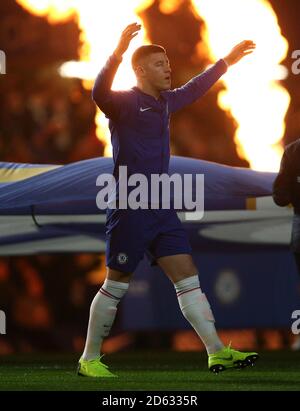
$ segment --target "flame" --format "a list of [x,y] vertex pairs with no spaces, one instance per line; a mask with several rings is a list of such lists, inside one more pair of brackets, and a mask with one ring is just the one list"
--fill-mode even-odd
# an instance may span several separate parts
[[184,0],[160,0],[159,5],[159,9],[161,13],[166,14],[171,14],[178,10],[178,8],[186,1]]
[[[223,78],[226,89],[218,94],[218,105],[237,121],[238,126],[235,135],[238,153],[242,157],[248,159],[252,168],[259,170],[274,170],[278,168],[283,149],[280,143],[285,131],[284,118],[291,100],[288,92],[277,82],[287,74],[279,64],[287,55],[288,43],[281,33],[275,13],[267,0],[228,0],[224,1],[212,0],[191,0],[194,13],[205,20],[206,26],[203,36],[207,44],[210,56],[213,61],[227,54],[232,46],[245,39],[253,39],[257,45],[255,53],[232,67]],[[80,62],[67,62],[60,69],[61,75],[81,78],[85,87],[91,89],[94,79],[115,47],[125,25],[133,21],[140,22],[138,14],[152,4],[155,0],[133,0],[129,1],[111,0],[104,3],[94,1],[78,0],[16,0],[19,4],[34,14],[46,17],[51,24],[72,19],[77,21],[81,31]],[[135,38],[125,56],[113,84],[113,89],[126,89],[134,83],[134,76],[130,66],[130,55],[137,42]],[[107,120],[99,110],[96,115],[97,136],[105,144],[105,155],[112,155]],[[161,13],[170,14],[183,5],[183,0],[161,0],[159,5]],[[142,32],[143,43],[148,44],[147,33]],[[198,52],[203,53],[203,44],[198,44]]]
[[[60,73],[65,76],[82,78],[84,87],[91,89],[95,78],[109,56],[115,48],[119,39],[121,33],[127,24],[135,21],[141,23],[140,19],[138,15],[141,11],[150,6],[155,0],[131,0],[129,5],[127,1],[114,0],[110,0],[104,3],[99,1],[73,0],[16,0],[20,5],[33,14],[47,18],[51,24],[63,22],[74,18],[78,24],[81,31],[80,41],[81,45],[79,49],[80,62],[67,62],[60,68]],[[137,36],[143,40],[134,39],[125,55],[122,63],[118,71],[113,84],[113,89],[125,89],[131,87],[134,83],[134,74],[131,68],[130,61],[130,57],[133,51],[137,46],[138,40],[144,44],[148,43],[146,32],[142,30],[142,35]],[[97,127],[96,132],[97,136],[104,144],[104,156],[111,156],[110,134],[108,128],[108,123],[103,113],[98,110],[96,114],[95,122]]]
[[68,20],[76,15],[76,10],[74,7],[74,1],[70,0],[17,0],[17,1],[21,6],[29,11],[34,14],[41,17],[46,17],[51,24],[64,22]]
[[214,60],[225,56],[234,45],[245,39],[252,39],[258,46],[253,54],[246,57],[235,66],[232,66],[228,72],[223,78],[226,90],[219,93],[218,104],[237,121],[238,125],[235,135],[235,141],[237,145],[238,154],[249,161],[251,168],[263,171],[273,171],[278,170],[283,149],[280,143],[285,131],[284,119],[290,102],[290,97],[285,88],[277,82],[286,76],[286,70],[278,64],[287,56],[288,44],[286,40],[281,34],[276,15],[268,1],[264,0],[228,0],[224,1],[212,0],[191,0],[195,11],[205,22],[204,40],[209,45],[210,57]]

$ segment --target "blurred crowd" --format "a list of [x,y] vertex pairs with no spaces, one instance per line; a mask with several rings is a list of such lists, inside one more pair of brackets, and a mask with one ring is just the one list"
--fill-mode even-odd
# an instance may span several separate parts
[[80,351],[83,347],[89,312],[89,305],[97,290],[104,280],[105,274],[105,265],[103,255],[78,254],[76,255],[39,255],[31,257],[11,257],[0,260],[0,293],[1,309],[6,313],[6,335],[0,338],[0,354],[8,354],[16,352],[33,352],[41,350],[57,351]]
[[[84,88],[80,80],[63,78],[56,71],[61,57],[57,46],[61,44],[61,26],[54,26],[48,31],[39,26],[39,32],[46,34],[33,44],[30,35],[28,42],[29,50],[35,50],[35,57],[30,64],[18,54],[24,52],[23,38],[19,39],[20,46],[14,49],[10,44],[17,29],[7,31],[7,44],[0,47],[4,50],[11,48],[8,61],[16,69],[8,70],[7,75],[0,77],[0,162],[18,162],[44,164],[64,164],[104,155],[104,147],[96,135],[95,118],[96,108],[91,98],[91,91]],[[84,342],[90,303],[105,275],[104,256],[87,254],[63,255],[39,255],[31,257],[12,257],[0,259],[0,309],[5,311],[7,318],[7,337],[0,336],[0,354],[23,351],[50,350],[81,350]],[[217,93],[223,87],[220,83],[200,101],[174,115],[171,125],[171,148],[172,154],[198,158],[236,166],[249,166],[248,162],[238,156],[233,136],[237,126],[232,118],[217,106]],[[190,8],[182,2],[182,7],[172,15],[160,13],[157,1],[142,17],[152,42],[162,44],[166,47],[172,65],[173,87],[178,87],[205,68],[210,62],[207,56],[194,52],[199,41],[201,21],[196,19]],[[290,88],[294,103],[287,116],[287,143],[299,137],[300,127],[300,93],[294,78],[290,76]],[[55,47],[45,53],[44,40],[57,29],[58,40]],[[74,47],[75,41],[72,35],[71,41],[64,43],[62,49]],[[150,343],[148,334],[140,344]],[[33,28],[24,19],[28,32]],[[47,52],[52,63],[45,63]],[[31,16],[32,24],[37,24],[38,20]],[[178,336],[177,348],[182,345]],[[159,340],[160,347],[163,342]]]
[[[105,276],[104,255],[85,254],[69,255],[60,255],[40,255],[28,257],[9,257],[0,259],[0,309],[5,312],[7,320],[7,335],[0,337],[0,354],[49,350],[81,351],[83,345],[86,331],[90,303]],[[15,76],[8,75],[0,85],[0,162],[18,162],[44,164],[63,164],[103,155],[103,146],[96,136],[94,119],[96,108],[91,98],[91,92],[83,87],[80,80],[72,79],[63,79],[58,76],[49,76],[44,82],[34,78],[30,81],[21,75]]]
[[5,92],[1,92],[0,101],[0,161],[35,163],[46,163],[63,164],[92,157],[103,155],[103,146],[96,136],[94,121],[96,108],[92,100],[90,91],[83,88],[79,80],[64,79],[64,81],[54,77],[50,81],[46,81],[39,85],[35,85],[32,89],[24,86],[20,82],[5,83]]

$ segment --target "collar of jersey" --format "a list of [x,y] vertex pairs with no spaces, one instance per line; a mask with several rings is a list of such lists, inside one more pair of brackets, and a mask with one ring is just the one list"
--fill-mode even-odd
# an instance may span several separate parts
[[162,93],[160,93],[160,97],[157,99],[153,96],[143,92],[143,91],[136,86],[134,86],[133,89],[134,90],[139,93],[146,97],[149,101],[154,102],[157,104],[158,104],[162,101],[166,101],[166,100]]

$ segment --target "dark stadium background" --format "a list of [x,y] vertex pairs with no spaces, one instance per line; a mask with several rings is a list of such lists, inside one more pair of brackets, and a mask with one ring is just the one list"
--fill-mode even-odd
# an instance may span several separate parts
[[[57,67],[64,61],[78,58],[79,30],[74,22],[51,25],[45,19],[34,16],[26,12],[12,0],[1,0],[0,5],[0,49],[7,53],[7,74],[0,77],[0,160],[10,162],[64,164],[103,155],[103,147],[96,137],[94,123],[95,107],[89,92],[83,88],[79,80],[62,78],[57,73]],[[104,278],[105,269],[103,256],[92,254],[65,255],[39,255],[31,257],[18,257],[0,258],[0,308],[7,314],[7,336],[0,336],[0,355],[20,352],[51,351],[55,350],[80,352],[84,344],[90,302]],[[216,99],[220,84],[201,101],[175,115],[172,124],[172,154],[204,159],[234,166],[249,167],[248,162],[238,157],[232,137],[236,126],[217,106]],[[191,58],[199,39],[200,25],[204,23],[194,17],[186,0],[180,9],[170,16],[159,13],[158,1],[141,15],[153,43],[160,43],[166,47],[172,66],[174,87],[181,84],[206,67],[208,62],[205,57]],[[123,349],[148,348],[174,348],[190,350],[203,349],[192,332],[166,332],[162,331],[123,333],[117,318],[111,337],[103,348],[109,352]],[[292,63],[291,52],[300,48],[299,30],[300,2],[296,0],[272,0],[283,34],[289,41],[289,55],[283,64],[290,70]],[[273,348],[287,347],[290,343],[290,331],[269,329],[256,332],[235,330],[224,332],[228,338],[232,337],[242,345],[244,340],[251,340],[254,347]],[[286,121],[287,126],[284,142],[288,143],[300,137],[300,77],[291,73],[284,83],[292,98]]]

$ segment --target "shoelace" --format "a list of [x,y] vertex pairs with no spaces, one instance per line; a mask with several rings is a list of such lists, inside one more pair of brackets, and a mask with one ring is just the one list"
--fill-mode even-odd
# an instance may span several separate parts
[[226,348],[228,350],[232,352],[237,353],[238,351],[233,349],[232,347],[231,349],[231,345],[232,341],[231,340]]
[[99,360],[102,365],[106,368],[108,368],[108,365],[104,364],[101,360],[104,356],[106,354],[102,354],[104,355],[101,355]]
[[100,362],[102,366],[103,366],[107,369],[109,367],[100,360],[102,359],[104,355],[103,355],[101,356],[99,357],[101,358],[97,358],[89,361],[96,363]]

